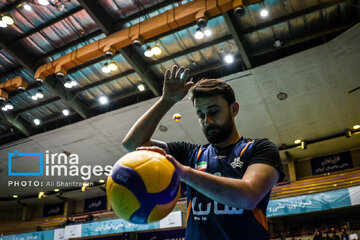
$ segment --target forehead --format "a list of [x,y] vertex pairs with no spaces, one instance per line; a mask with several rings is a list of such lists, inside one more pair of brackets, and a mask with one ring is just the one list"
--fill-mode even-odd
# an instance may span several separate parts
[[219,107],[226,107],[227,105],[227,101],[220,95],[213,95],[215,96],[203,97],[199,97],[194,100],[194,106],[196,110],[200,110],[204,111],[209,108],[218,106]]

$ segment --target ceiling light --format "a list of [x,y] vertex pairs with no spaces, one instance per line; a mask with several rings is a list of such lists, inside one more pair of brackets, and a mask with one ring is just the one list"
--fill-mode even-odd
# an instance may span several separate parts
[[140,48],[142,44],[142,43],[139,39],[135,39],[132,44],[135,48]]
[[54,192],[59,192],[61,190],[59,189],[54,189]]
[[199,28],[203,28],[206,27],[207,23],[207,19],[203,18],[201,18],[197,20],[197,24]]
[[11,102],[10,101],[5,104],[5,108],[9,109],[7,110],[12,110],[14,108]]
[[43,192],[39,192],[38,197],[38,199],[40,199],[44,197],[45,197],[45,193]]
[[276,48],[278,48],[282,47],[283,42],[279,40],[275,40],[274,44],[272,45]]
[[296,144],[300,144],[302,141],[299,139],[297,139],[293,142]]
[[108,98],[106,96],[102,96],[99,98],[99,102],[102,104],[107,104],[108,102]]
[[145,89],[145,88],[144,84],[140,84],[136,87],[140,90],[138,91],[144,91]]
[[8,110],[4,105],[2,108],[2,111],[7,111]]
[[34,121],[35,125],[40,125],[40,121],[41,120],[37,119],[32,120]]
[[205,28],[204,31],[204,35],[207,37],[211,36],[212,32],[209,28]]
[[236,17],[240,17],[244,16],[245,12],[245,8],[242,4],[241,6],[239,6],[234,9],[234,14],[235,12]]
[[64,87],[69,89],[73,87],[73,86],[70,80],[68,79],[67,79],[64,84]]
[[115,71],[119,68],[118,67],[115,62],[116,61],[111,61],[108,65],[108,69],[111,71]]
[[44,97],[43,93],[41,92],[43,91],[39,89],[35,95],[36,98],[34,99],[35,101],[38,97],[40,99]]
[[38,0],[38,3],[44,6],[45,6],[49,5],[49,1],[47,0]]
[[104,179],[100,179],[99,182],[100,183],[104,183],[106,181]]
[[102,66],[102,71],[105,73],[110,73],[111,70],[109,69],[108,64],[109,63],[105,63],[103,67]]
[[151,47],[148,46],[146,49],[146,51],[144,53],[145,56],[148,57],[152,57],[154,55],[151,50]]
[[151,53],[152,51],[153,55],[157,55],[161,54],[161,50],[159,46],[156,44],[151,48]]
[[228,64],[230,64],[234,62],[234,58],[232,54],[226,54],[224,57],[224,61]]
[[14,24],[14,21],[12,17],[10,16],[12,15],[3,15],[1,20],[7,24],[7,25],[11,25]]
[[307,149],[307,143],[305,141],[301,141],[301,149],[303,150]]
[[33,100],[37,100],[37,97],[38,96],[34,95],[31,97]]
[[82,191],[84,192],[89,185],[89,183],[85,182],[84,182],[82,187],[81,188]]
[[0,27],[2,28],[6,28],[7,26],[7,24],[1,20],[0,21]]
[[29,11],[33,8],[28,4],[24,4],[24,6],[23,6],[26,11]]
[[61,112],[66,116],[70,115],[69,114],[69,110],[67,109],[65,109]]
[[260,13],[261,17],[263,17],[263,18],[268,16],[269,13],[267,9],[262,9]]
[[360,129],[360,125],[355,125],[354,124],[353,129]]
[[197,28],[195,33],[194,36],[197,40],[203,39],[204,35],[204,34],[201,30],[200,28]]
[[78,85],[78,83],[74,80],[72,80],[71,83],[72,87],[74,87]]
[[13,198],[18,198],[18,195],[15,195],[14,193]]

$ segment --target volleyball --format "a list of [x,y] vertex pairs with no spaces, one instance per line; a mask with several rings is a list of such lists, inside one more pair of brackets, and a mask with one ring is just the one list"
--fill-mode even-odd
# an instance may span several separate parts
[[173,120],[176,120],[174,121],[179,122],[181,119],[181,115],[177,113],[173,115]]
[[146,224],[160,220],[166,216],[172,211],[176,204],[180,194],[180,181],[173,165],[166,157],[159,153],[153,151],[141,150],[128,153],[118,160],[113,167],[112,174],[108,177],[106,187],[107,198],[116,214],[127,221],[138,224]]

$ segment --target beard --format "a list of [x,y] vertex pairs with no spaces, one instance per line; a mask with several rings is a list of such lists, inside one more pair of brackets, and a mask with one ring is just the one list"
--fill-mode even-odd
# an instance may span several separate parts
[[226,121],[223,125],[210,125],[203,129],[204,134],[207,139],[209,143],[214,144],[222,142],[228,138],[232,133],[234,125],[230,115],[230,113]]

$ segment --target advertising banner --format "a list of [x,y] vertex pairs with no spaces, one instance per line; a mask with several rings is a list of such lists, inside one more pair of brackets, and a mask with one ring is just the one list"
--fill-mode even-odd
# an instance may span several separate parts
[[91,212],[101,210],[105,210],[107,207],[107,200],[105,196],[104,197],[100,197],[88,199],[85,200],[84,208],[84,212]]
[[137,240],[155,240],[153,239],[160,240],[185,240],[185,228],[181,228],[183,229],[177,229],[161,231],[157,231],[140,233],[137,234]]
[[43,211],[43,217],[47,217],[51,216],[62,215],[64,214],[64,203],[59,203],[61,204],[46,205],[44,206]]
[[311,164],[312,174],[315,175],[320,174],[337,171],[353,168],[353,164],[350,152],[345,152],[341,153],[330,155],[310,159]]

